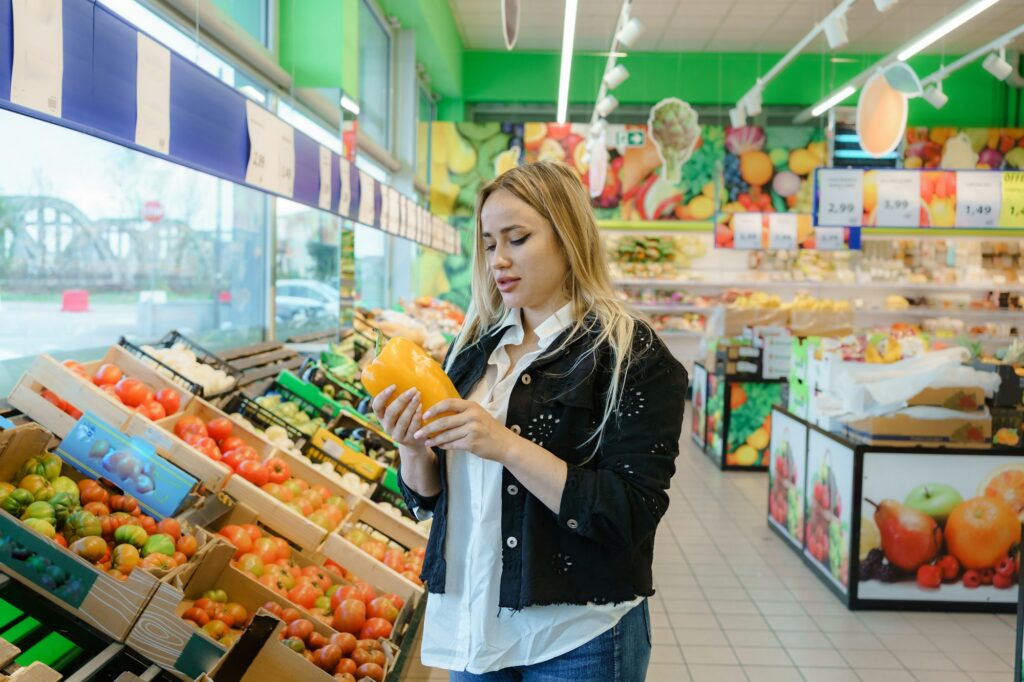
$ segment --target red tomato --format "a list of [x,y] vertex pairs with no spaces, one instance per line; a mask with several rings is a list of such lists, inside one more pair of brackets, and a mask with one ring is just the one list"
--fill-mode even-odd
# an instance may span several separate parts
[[[333,677],[334,677],[335,682],[357,682],[354,676],[355,672],[357,669],[351,659],[342,659]],[[347,672],[336,672],[347,662],[352,663],[354,672],[351,673]]]
[[243,440],[235,436],[230,436],[225,438],[220,442],[220,446],[224,452],[227,452],[239,448],[244,447],[248,444]]
[[251,523],[241,524],[238,526],[247,532],[254,543],[263,537],[263,533],[259,526]]
[[99,386],[100,389],[119,402],[122,402],[116,392],[115,386],[111,384],[104,384]]
[[275,544],[277,549],[277,554],[280,559],[288,560],[291,557],[292,549],[288,542],[280,537],[275,536],[271,537]]
[[332,582],[327,573],[321,568],[311,564],[303,569],[303,575],[310,578],[317,587],[321,590],[325,590],[331,586]]
[[318,591],[310,585],[306,584],[298,584],[288,591],[288,599],[302,607],[308,609],[313,608],[317,597],[319,596]]
[[[347,656],[351,654],[357,646],[357,638],[352,633],[335,633],[330,638],[329,643],[339,647],[343,656]],[[342,669],[340,672],[345,672]]]
[[369,678],[375,682],[383,682],[384,677],[383,664],[375,662],[371,662],[358,666],[357,671],[358,679]]
[[340,661],[342,654],[340,649],[336,646],[328,644],[316,650],[314,654],[314,664],[327,672],[332,673]]
[[112,385],[116,384],[123,378],[123,371],[115,365],[111,364],[102,364],[93,376],[93,382],[97,385]]
[[182,614],[182,618],[193,622],[199,627],[205,626],[210,620],[210,618],[206,611],[197,607],[193,607],[188,609]]
[[165,418],[167,413],[163,405],[159,402],[155,400],[151,400],[142,404],[140,407],[146,410],[150,419],[154,421]]
[[171,536],[175,543],[181,538],[181,528],[179,523],[175,518],[167,517],[158,522],[157,527],[160,533],[163,533]]
[[80,363],[72,359],[66,359],[61,364],[75,374],[83,378],[88,378],[87,374],[83,365]]
[[367,609],[367,615],[372,619],[383,619],[392,624],[394,623],[398,616],[398,609],[385,597],[378,597],[370,602]]
[[386,659],[384,653],[378,649],[371,649],[360,646],[352,653],[352,659],[360,666],[370,663],[376,663],[383,666]]
[[198,417],[194,415],[184,415],[175,423],[174,430],[175,435],[183,439],[186,433],[192,428],[199,428],[204,435],[207,435],[205,423]]
[[208,457],[216,461],[221,461],[222,455],[214,440],[208,437],[202,437],[193,444],[194,447]]
[[[255,450],[247,445],[242,447],[230,450],[222,449],[224,456],[223,461],[229,466],[237,471],[239,464],[244,461],[258,461],[259,457]],[[267,471],[268,479],[264,483],[269,482],[269,470]]]
[[288,624],[302,617],[300,612],[297,609],[290,607],[283,609],[280,616],[283,621]]
[[218,417],[206,423],[207,429],[211,438],[219,442],[230,436],[232,432],[232,424],[227,418]]
[[180,404],[180,397],[177,391],[173,389],[166,388],[159,390],[156,394],[155,399],[162,405],[167,415],[175,414],[179,410]]
[[290,621],[285,629],[285,637],[297,637],[305,642],[314,631],[314,626],[312,622],[304,618],[299,618]]
[[55,393],[47,389],[43,389],[41,392],[41,396],[46,400],[62,411],[66,411],[68,407],[68,403],[62,399]]
[[269,471],[265,464],[257,461],[249,460],[245,460],[239,464],[236,468],[237,473],[250,482],[257,486],[265,485],[269,479]]
[[118,381],[115,387],[117,395],[125,405],[135,408],[145,401],[148,390],[142,382],[133,378],[127,377]]
[[252,541],[250,535],[243,529],[236,525],[228,525],[220,530],[219,534],[226,538],[228,542],[237,548],[235,558],[238,559],[244,554],[251,552],[252,546]]
[[[335,669],[335,674],[349,674],[350,676],[354,675],[358,667],[351,658],[342,658]],[[349,651],[342,656],[347,656],[352,652]],[[342,635],[346,635],[348,633],[339,633]],[[353,651],[354,649],[354,639],[353,641]],[[332,636],[332,641],[334,640],[334,636]]]
[[368,605],[377,596],[373,587],[372,587],[367,583],[359,581],[359,582],[354,583],[356,590],[356,597]]
[[266,463],[269,471],[269,478],[270,482],[276,483],[280,484],[289,479],[291,475],[288,464],[282,459],[278,457],[270,458]]
[[381,596],[387,599],[393,604],[396,609],[400,610],[404,605],[405,601],[400,597],[396,594],[392,593],[388,593]]
[[366,621],[366,606],[362,601],[355,599],[346,599],[341,602],[334,612],[332,622],[332,627],[339,632],[347,632],[354,635],[359,633]]
[[282,613],[283,609],[277,602],[269,601],[264,604],[262,608],[267,611],[280,618]]
[[371,639],[386,638],[390,636],[392,631],[392,624],[383,618],[369,618],[361,629],[359,635],[361,639]]

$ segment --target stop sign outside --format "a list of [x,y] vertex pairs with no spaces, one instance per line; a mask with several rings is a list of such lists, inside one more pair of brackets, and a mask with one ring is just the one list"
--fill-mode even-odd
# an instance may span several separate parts
[[158,201],[145,201],[143,208],[143,217],[145,221],[152,223],[158,223],[164,216],[164,210],[162,204]]

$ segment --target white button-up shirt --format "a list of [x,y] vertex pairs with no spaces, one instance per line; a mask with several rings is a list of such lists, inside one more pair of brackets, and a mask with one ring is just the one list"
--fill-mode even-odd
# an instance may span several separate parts
[[[480,674],[505,668],[542,662],[571,651],[609,630],[642,599],[620,604],[530,606],[518,611],[498,607],[503,544],[511,548],[518,546],[519,538],[501,536],[502,465],[464,451],[451,451],[447,456],[448,501],[445,555],[447,566],[445,594],[428,594],[421,659],[428,666]],[[486,373],[468,396],[504,425],[511,391],[522,374],[572,322],[572,305],[566,305],[537,327],[538,349],[524,355],[511,370],[507,347],[523,344],[525,334],[519,310],[512,310],[502,325],[511,325],[489,358]],[[505,491],[510,495],[527,494],[513,484]]]

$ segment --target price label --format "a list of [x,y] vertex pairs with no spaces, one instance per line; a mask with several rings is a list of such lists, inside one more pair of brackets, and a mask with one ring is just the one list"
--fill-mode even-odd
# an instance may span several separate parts
[[8,42],[4,49],[10,49],[12,54],[10,92],[11,102],[57,117],[62,116],[63,54],[63,0],[15,0],[10,5],[13,16],[13,49]]
[[769,248],[780,250],[795,250],[797,246],[797,224],[798,218],[796,214],[778,213],[772,213],[768,215],[769,231]]
[[400,192],[392,189],[390,201],[390,207],[391,225],[389,231],[393,234],[399,234],[401,225],[401,204],[403,197]]
[[348,160],[340,156],[339,161],[340,189],[340,195],[338,213],[349,219],[352,215],[351,204],[351,166]]
[[920,172],[895,170],[881,172],[877,176],[878,198],[875,225],[881,227],[920,227]]
[[390,234],[392,230],[390,207],[391,209],[390,198],[392,190],[388,185],[381,185],[381,191],[382,199],[380,213],[380,229],[386,233]]
[[999,227],[1012,228],[1024,228],[1024,172],[1003,172],[1002,177],[1002,204],[999,223]]
[[375,182],[371,176],[363,171],[359,171],[359,188],[360,186],[358,216],[357,221],[368,226],[374,226],[376,214],[375,207]]
[[988,171],[957,171],[956,175],[957,189],[956,226],[968,228],[993,228],[998,227],[1002,200],[1002,173]]
[[815,236],[816,246],[818,250],[826,251],[845,250],[845,229],[833,227],[817,227]]
[[763,225],[761,213],[738,213],[733,215],[734,248],[738,250],[754,250],[763,248]]
[[246,174],[246,182],[271,192],[277,193],[290,198],[294,191],[294,167],[295,163],[294,142],[294,128],[253,102],[246,100],[246,109],[250,151]]
[[170,116],[170,51],[141,32],[137,36],[137,65],[136,88],[137,111],[135,137],[136,143],[164,154],[169,154]]
[[331,206],[331,181],[332,177],[331,170],[331,154],[330,150],[322,145],[319,145],[319,192],[318,205],[321,209],[330,210]]
[[832,169],[820,169],[817,176],[820,186],[816,224],[827,226],[861,226],[863,211],[863,170]]

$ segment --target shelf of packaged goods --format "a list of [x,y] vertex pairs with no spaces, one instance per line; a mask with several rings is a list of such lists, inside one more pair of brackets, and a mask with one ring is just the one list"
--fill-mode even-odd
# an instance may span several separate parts
[[708,314],[712,309],[707,306],[703,306],[676,304],[653,304],[633,303],[631,305],[635,311],[652,314],[682,314],[691,313]]
[[636,279],[620,279],[613,282],[614,286],[627,287],[638,287],[659,289],[706,289],[721,290],[726,289],[763,290],[783,289],[787,290],[800,289],[830,291],[849,291],[853,289],[864,291],[911,292],[938,292],[983,293],[993,291],[1013,293],[1024,293],[1024,285],[987,283],[983,284],[959,283],[940,284],[936,283],[868,282],[830,282],[799,280],[750,280],[732,279],[727,281]]

